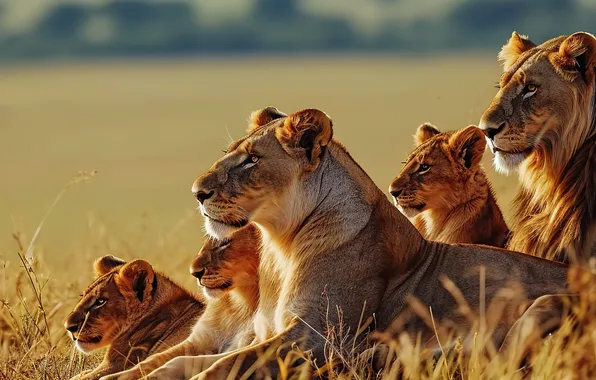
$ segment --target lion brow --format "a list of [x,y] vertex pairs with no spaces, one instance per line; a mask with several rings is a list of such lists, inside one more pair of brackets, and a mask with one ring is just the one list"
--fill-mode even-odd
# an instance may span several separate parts
[[106,282],[108,281],[114,276],[115,272],[113,271],[108,273],[107,273],[97,278],[87,287],[82,296],[89,294],[91,290],[97,286],[100,282]]
[[527,61],[537,53],[530,53],[526,52],[510,67],[507,71],[503,73],[501,77],[500,82],[501,87],[504,87],[513,77],[516,72],[521,69],[525,62]]

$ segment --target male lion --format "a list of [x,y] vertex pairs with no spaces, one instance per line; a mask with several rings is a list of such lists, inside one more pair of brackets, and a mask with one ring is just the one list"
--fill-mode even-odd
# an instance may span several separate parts
[[191,274],[196,277],[208,300],[206,308],[186,340],[163,352],[151,356],[130,370],[112,375],[102,379],[136,380],[144,374],[149,374],[148,378],[188,378],[193,369],[194,356],[223,352],[247,346],[253,340],[253,316],[259,300],[257,271],[259,260],[259,250],[260,238],[257,227],[249,225],[234,234],[231,238],[220,241],[213,239],[207,240],[190,266]]
[[596,224],[596,119],[595,75],[596,65],[596,40],[593,35],[581,32],[552,39],[538,46],[526,38],[514,32],[498,56],[504,63],[504,72],[500,80],[500,89],[489,107],[482,116],[479,127],[484,130],[489,145],[493,153],[496,169],[506,173],[518,169],[521,187],[515,200],[516,210],[512,227],[513,235],[507,248],[554,260],[583,262],[595,254]]
[[433,125],[426,123],[418,127],[415,137],[415,149],[408,158],[404,167],[392,183],[389,191],[392,195],[398,208],[410,219],[426,239],[447,243],[463,243],[482,244],[500,247],[504,246],[509,232],[488,179],[480,163],[486,146],[484,136],[481,130],[473,126],[454,132],[441,132]]
[[81,352],[89,352],[108,345],[108,349],[101,364],[92,371],[75,376],[76,379],[95,379],[133,366],[148,356],[166,349],[186,339],[197,319],[204,309],[204,303],[162,274],[154,271],[148,262],[138,259],[128,263],[114,256],[108,255],[100,258],[94,262],[95,273],[99,276],[85,291],[82,298],[68,317],[64,324]]
[[[227,355],[198,375],[199,379],[225,378],[231,373],[243,373],[249,369],[257,376],[270,375],[275,379],[282,369],[286,374],[288,355],[292,346],[308,351],[317,367],[326,363],[327,336],[341,330],[350,347],[364,348],[354,338],[362,321],[374,319],[374,327],[381,332],[390,328],[397,315],[409,310],[413,297],[431,308],[435,323],[448,322],[460,337],[470,332],[469,322],[458,313],[456,302],[449,291],[442,286],[442,279],[447,276],[460,291],[472,310],[476,313],[485,300],[488,305],[504,294],[498,291],[508,283],[516,283],[520,290],[513,295],[524,295],[531,301],[550,293],[565,292],[566,266],[524,254],[483,246],[441,244],[424,240],[411,223],[400,213],[340,144],[332,138],[332,121],[323,111],[308,108],[286,116],[270,106],[252,118],[260,122],[251,126],[246,136],[232,143],[223,157],[193,183],[192,190],[206,219],[207,232],[223,240],[251,221],[258,226],[277,269],[278,277],[265,280],[280,284],[280,291],[273,311],[266,314],[277,334],[268,340]],[[414,337],[419,333],[424,346],[436,347],[435,333],[427,318],[414,316],[403,328]],[[499,346],[518,314],[518,307],[508,307],[506,317],[498,319],[492,339]],[[526,312],[532,322],[542,322],[542,309],[532,306]],[[277,349],[278,359],[265,364],[261,354]],[[260,281],[272,273],[259,270]],[[483,300],[480,301],[480,279],[483,279]],[[440,335],[438,339],[444,343],[447,337]],[[544,307],[548,302],[534,301]]]

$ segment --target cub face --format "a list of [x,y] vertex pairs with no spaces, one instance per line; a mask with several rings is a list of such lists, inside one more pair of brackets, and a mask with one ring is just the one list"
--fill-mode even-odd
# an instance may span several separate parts
[[153,283],[155,274],[151,265],[143,260],[135,260],[128,263],[114,256],[108,255],[96,260],[94,264],[95,272],[98,277],[85,291],[80,300],[65,321],[65,326],[78,349],[83,352],[89,352],[110,345],[121,331],[133,322],[134,318],[148,306],[152,298]]
[[250,224],[236,232],[229,239],[219,240],[210,237],[205,243],[190,266],[190,273],[197,278],[197,282],[203,289],[205,295],[209,298],[217,298],[239,286],[254,284],[258,280],[257,273],[259,262],[260,235],[256,226]]
[[403,168],[391,184],[389,190],[393,197],[396,205],[405,216],[412,218],[425,210],[436,209],[450,209],[468,200],[470,193],[469,181],[481,170],[480,163],[485,147],[483,132],[473,125],[455,132],[441,132],[430,124],[426,123],[418,127],[415,137],[415,148],[408,158]]

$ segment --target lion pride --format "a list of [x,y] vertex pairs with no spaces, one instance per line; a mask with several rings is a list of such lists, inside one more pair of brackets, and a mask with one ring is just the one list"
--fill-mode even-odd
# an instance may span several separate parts
[[[353,342],[345,349],[365,349],[362,335],[356,336],[363,321],[374,320],[374,328],[379,331],[390,331],[397,316],[409,310],[414,299],[432,308],[434,318],[438,324],[445,322],[457,336],[467,337],[471,330],[469,321],[458,314],[456,302],[449,291],[442,286],[442,279],[447,276],[461,292],[474,312],[478,312],[480,295],[479,282],[482,275],[485,285],[483,293],[487,304],[502,296],[500,289],[507,283],[517,283],[518,292],[508,292],[535,302],[520,319],[542,322],[545,309],[559,314],[558,308],[549,309],[551,293],[566,293],[566,266],[529,255],[484,246],[444,244],[425,240],[408,220],[398,211],[341,144],[333,139],[332,122],[328,115],[318,109],[304,109],[287,116],[271,107],[261,110],[262,117],[252,117],[260,122],[250,127],[247,135],[231,144],[224,155],[193,183],[192,190],[199,204],[209,234],[223,240],[250,222],[259,227],[263,241],[277,270],[272,272],[259,270],[259,278],[279,286],[274,309],[266,309],[265,316],[275,329],[272,338],[224,356],[195,378],[202,379],[223,379],[250,371],[253,375],[276,377],[288,368],[286,362],[294,348],[308,351],[308,362],[319,368],[326,362],[329,333],[343,331],[345,341]],[[520,331],[521,325],[515,321],[523,311],[516,307],[506,307],[507,315],[495,321],[492,338],[497,347],[520,334],[537,333],[534,329]],[[413,314],[403,329],[414,338],[419,334],[424,347],[437,348],[436,331],[421,316]],[[271,351],[279,359],[264,363],[263,355]],[[506,337],[513,324],[517,329]],[[447,337],[442,335],[437,338],[446,343]]]
[[160,352],[182,341],[188,337],[199,316],[203,313],[204,303],[162,274],[153,270],[152,266],[146,261],[138,259],[128,263],[111,255],[107,255],[96,260],[94,266],[98,278],[86,289],[81,299],[66,320],[65,325],[78,349],[83,352],[90,352],[108,346],[103,362],[94,370],[76,376],[73,378],[91,380],[130,368],[150,355]]
[[509,232],[500,209],[497,204],[492,188],[484,170],[480,164],[486,145],[482,131],[473,125],[455,132],[441,132],[433,125],[426,123],[419,126],[415,135],[415,148],[408,158],[403,168],[390,186],[389,191],[394,198],[396,206],[412,221],[422,235],[427,239],[447,243],[463,243],[482,244],[500,247],[505,245]]
[[596,253],[596,104],[595,87],[596,53],[596,39],[592,34],[581,32],[552,39],[537,46],[526,37],[514,32],[499,54],[505,68],[500,80],[500,89],[489,107],[482,116],[479,127],[484,130],[489,145],[493,153],[496,168],[505,174],[518,169],[521,187],[515,200],[516,209],[512,225],[513,235],[507,248],[546,258],[563,261],[583,262]]

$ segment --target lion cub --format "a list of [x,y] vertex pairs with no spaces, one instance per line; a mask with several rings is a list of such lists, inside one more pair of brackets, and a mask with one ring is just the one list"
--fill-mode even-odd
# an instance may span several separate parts
[[149,373],[151,378],[175,378],[193,374],[193,361],[195,356],[220,353],[244,347],[251,343],[254,337],[253,317],[259,300],[258,283],[258,275],[260,236],[257,227],[250,224],[234,234],[231,239],[220,241],[212,239],[207,240],[190,267],[191,274],[196,277],[208,300],[206,310],[194,327],[191,335],[183,342],[165,351],[150,357],[130,370],[110,376],[104,379],[137,379]]
[[182,341],[189,336],[197,319],[204,309],[204,303],[163,275],[155,271],[148,262],[138,259],[128,263],[113,256],[109,255],[97,259],[94,264],[95,271],[98,277],[85,291],[81,299],[66,320],[65,326],[79,350],[86,353],[107,346],[108,348],[103,361],[95,370],[72,377],[78,379],[98,379],[105,375],[120,371],[133,366],[150,355],[164,350]]
[[495,199],[490,183],[480,163],[485,147],[485,140],[482,131],[473,125],[454,132],[441,132],[431,124],[425,123],[418,127],[415,137],[415,148],[406,162],[404,167],[391,184],[390,191],[399,210],[409,218],[426,239],[447,243],[462,243],[483,244],[500,247],[504,247],[509,235],[509,230]]

